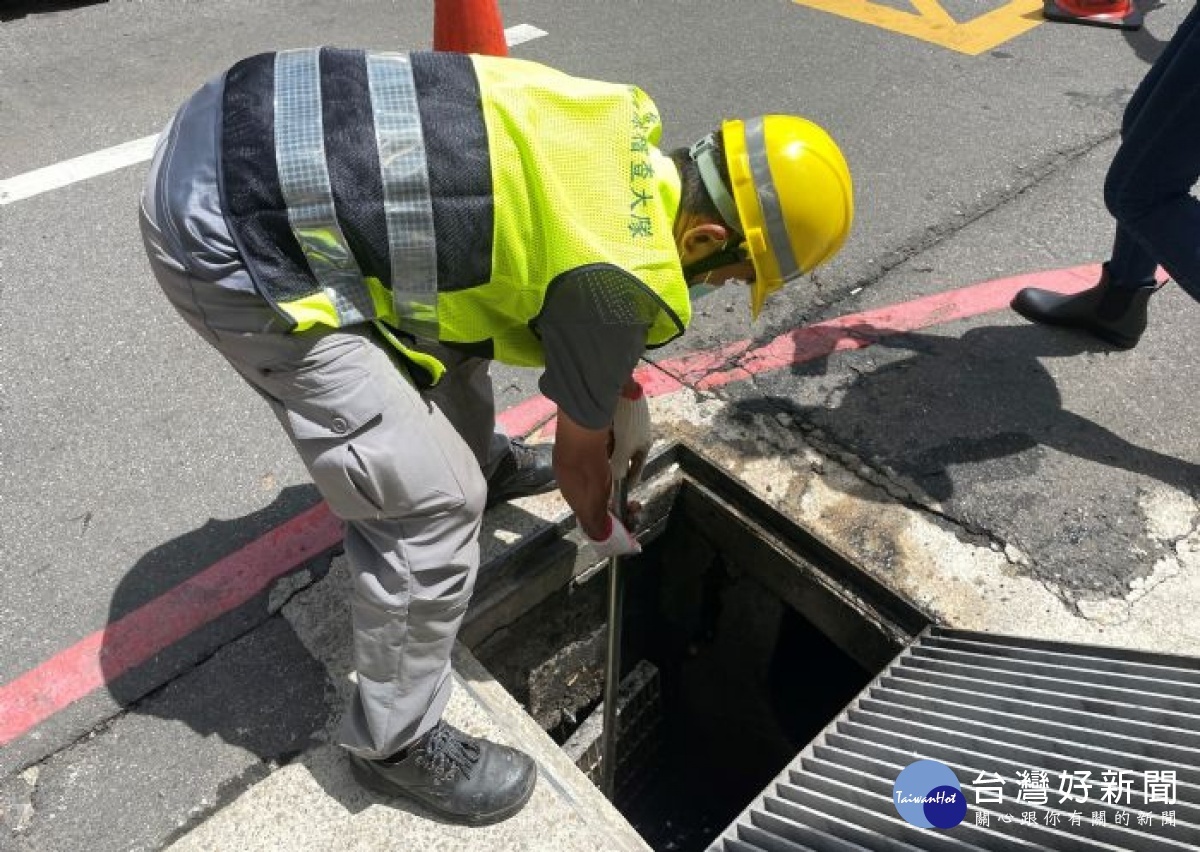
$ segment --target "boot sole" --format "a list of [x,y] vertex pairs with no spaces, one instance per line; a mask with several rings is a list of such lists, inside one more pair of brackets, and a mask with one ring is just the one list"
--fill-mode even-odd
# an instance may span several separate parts
[[1118,349],[1127,350],[1135,348],[1141,337],[1131,339],[1097,327],[1069,322],[1056,321],[1043,315],[1036,315],[1023,309],[1023,306],[1014,303],[1009,306],[1018,314],[1024,318],[1036,324],[1048,327],[1064,328],[1088,334]]
[[489,825],[503,821],[519,812],[530,799],[536,787],[536,768],[531,782],[522,797],[509,806],[489,814],[477,815],[460,814],[442,809],[411,793],[398,786],[391,784],[357,760],[351,758],[350,765],[352,774],[357,782],[363,787],[388,798],[400,798],[417,805],[447,822],[474,827]]

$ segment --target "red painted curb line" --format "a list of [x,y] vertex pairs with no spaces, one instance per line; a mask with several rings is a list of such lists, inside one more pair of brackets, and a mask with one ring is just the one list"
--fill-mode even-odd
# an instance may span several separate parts
[[332,515],[324,502],[301,513],[168,591],[1,687],[0,692],[0,746],[7,744],[58,711],[142,663],[185,636],[264,591],[276,579],[337,544],[343,536],[342,522]]
[[[793,330],[741,356],[735,366],[723,370],[716,363],[693,381],[697,389],[708,389],[770,371],[817,359],[833,352],[864,348],[880,338],[967,318],[1007,307],[1018,290],[1034,286],[1062,293],[1076,292],[1094,284],[1100,273],[1099,265],[1088,265],[1041,273],[1036,273],[991,281],[898,304],[842,317]],[[705,365],[686,363],[683,375],[692,376]]]
[[[0,747],[21,736],[57,712],[142,663],[183,637],[261,593],[273,582],[307,560],[338,545],[343,535],[341,522],[321,503],[284,523],[163,594],[0,687]],[[867,347],[881,337],[966,318],[1006,307],[1016,291],[1030,285],[1066,293],[1084,289],[1098,279],[1099,265],[1088,265],[1001,279],[795,329],[753,350],[745,339],[713,351],[693,354],[637,370],[637,376],[648,396],[662,396],[687,386],[708,389],[845,350]],[[545,424],[544,434],[553,433],[554,402],[538,395],[497,415],[497,421],[511,434],[526,434]]]
[[[704,390],[820,358],[835,352],[864,348],[880,338],[966,318],[1005,308],[1019,289],[1037,287],[1061,293],[1073,293],[1093,285],[1100,274],[1100,265],[1094,264],[999,279],[898,304],[849,315],[792,330],[754,349],[750,340],[738,341],[719,348],[641,367],[634,374],[648,396],[654,397],[673,393],[686,386]],[[555,423],[549,422],[537,433],[540,438],[554,435]]]

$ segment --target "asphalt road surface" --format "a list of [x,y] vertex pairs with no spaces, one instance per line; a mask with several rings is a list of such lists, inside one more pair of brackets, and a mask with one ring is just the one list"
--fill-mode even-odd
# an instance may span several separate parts
[[[0,777],[9,776],[86,736],[128,704],[170,681],[267,616],[253,600],[230,605],[222,618],[170,638],[148,662],[112,681],[80,644],[101,642],[103,629],[318,506],[319,498],[268,410],[171,311],[148,272],[137,231],[137,205],[150,140],[191,90],[241,57],[260,51],[316,44],[400,50],[430,48],[433,4],[400,0],[112,0],[98,4],[0,2],[0,473]],[[712,296],[689,335],[655,357],[675,357],[739,339],[765,340],[808,323],[991,280],[1101,262],[1112,237],[1099,192],[1126,101],[1191,4],[1155,4],[1138,32],[1042,22],[1036,3],[962,0],[920,4],[826,0],[614,0],[505,0],[504,25],[532,27],[511,54],[584,76],[637,83],[654,98],[664,118],[666,146],[685,145],[726,117],[775,112],[801,113],[825,125],[845,149],[858,188],[856,229],[841,256],[806,283],[779,295],[754,326],[741,300]],[[851,450],[972,535],[989,536],[1035,555],[1029,570],[1078,597],[1128,584],[1129,554],[1146,547],[1131,509],[1150,486],[1165,485],[1196,496],[1198,471],[1196,306],[1176,291],[1161,296],[1147,343],[1127,357],[1035,329],[1005,314],[923,330],[849,356],[730,384],[720,392],[745,407],[777,406],[822,432],[829,445]],[[499,407],[508,408],[536,394],[536,371],[496,370]],[[65,666],[54,677],[79,693],[58,702],[33,693],[29,676],[57,658]]]

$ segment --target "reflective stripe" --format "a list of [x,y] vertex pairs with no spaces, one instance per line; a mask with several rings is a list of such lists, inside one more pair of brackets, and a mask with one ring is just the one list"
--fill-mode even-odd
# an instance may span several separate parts
[[776,188],[770,172],[765,143],[764,122],[761,116],[745,122],[746,149],[757,195],[767,232],[782,279],[786,281],[801,272],[795,259],[792,249]]
[[362,322],[374,316],[373,305],[360,270],[337,221],[325,152],[320,89],[319,48],[282,51],[275,57],[275,150],[281,190],[287,209],[290,226],[305,255],[312,273],[335,307],[341,326]]
[[437,257],[432,204],[424,143],[419,117],[412,68],[406,55],[393,53],[369,53],[366,58],[371,101],[383,188],[383,202],[387,228],[393,301],[399,328],[417,336],[433,340],[438,339],[437,298]]

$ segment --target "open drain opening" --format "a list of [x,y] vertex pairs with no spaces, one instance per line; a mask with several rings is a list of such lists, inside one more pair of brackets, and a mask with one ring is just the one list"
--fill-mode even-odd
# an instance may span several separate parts
[[[641,556],[626,560],[618,760],[614,802],[653,849],[683,851],[704,849],[784,766],[875,676],[925,623],[921,615],[873,584],[695,456],[684,453],[681,475],[658,501],[660,517]],[[599,783],[607,584],[604,570],[586,570],[473,647],[475,655],[593,780]]]

